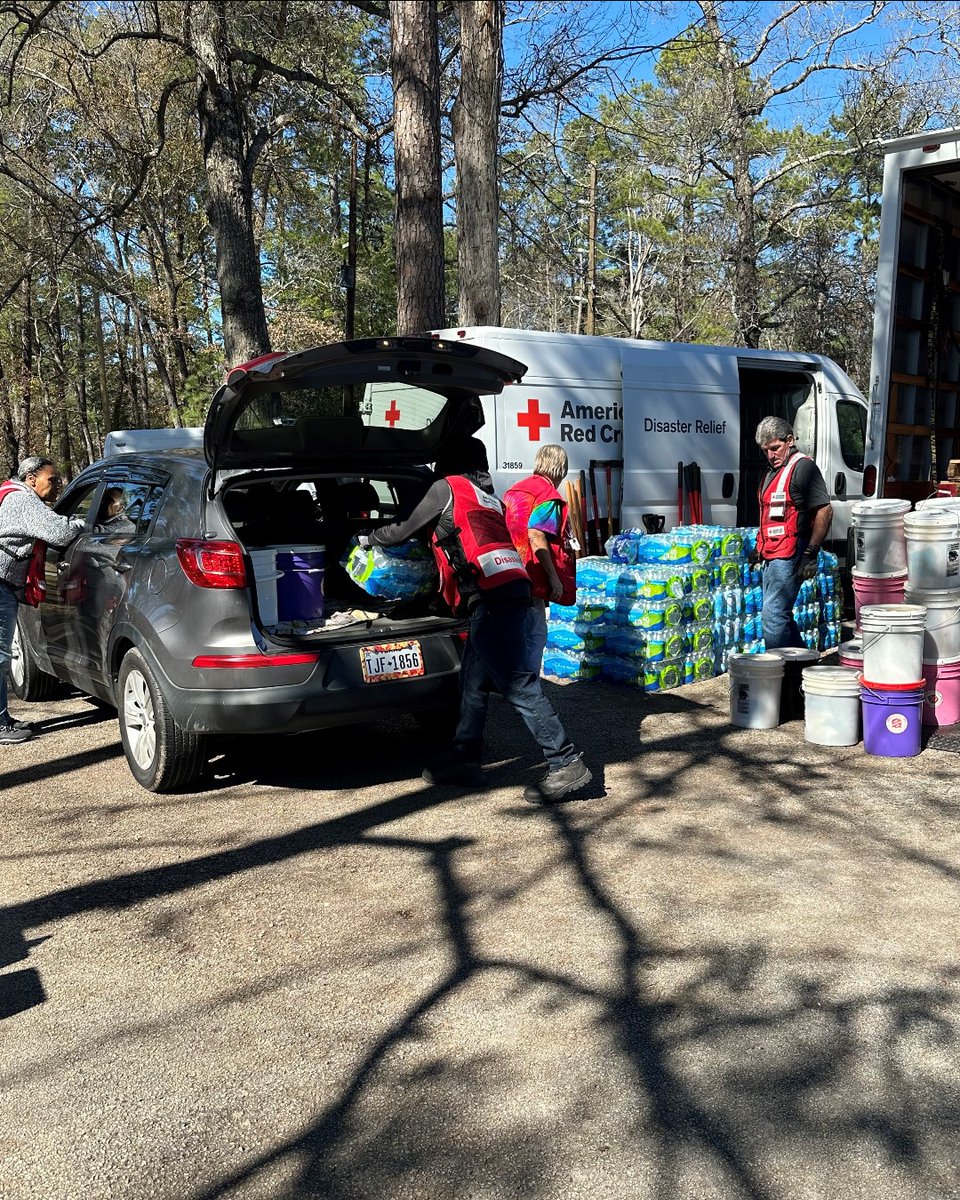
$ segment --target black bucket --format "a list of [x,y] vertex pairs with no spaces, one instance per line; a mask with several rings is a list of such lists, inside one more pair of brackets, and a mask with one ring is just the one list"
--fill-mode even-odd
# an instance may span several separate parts
[[805,717],[802,683],[802,668],[818,664],[821,656],[815,649],[784,647],[770,651],[784,658],[784,670],[781,688],[780,703],[780,724]]

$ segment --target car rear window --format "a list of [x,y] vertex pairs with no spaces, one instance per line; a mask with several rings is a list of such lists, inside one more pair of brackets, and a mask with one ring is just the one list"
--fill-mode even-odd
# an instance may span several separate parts
[[431,425],[442,412],[447,402],[447,397],[429,390],[392,381],[388,383],[335,384],[321,387],[271,391],[254,396],[239,415],[236,424],[237,430],[250,431],[282,427],[296,427],[301,421],[331,420],[361,417],[363,424],[373,427],[397,429],[424,429]]

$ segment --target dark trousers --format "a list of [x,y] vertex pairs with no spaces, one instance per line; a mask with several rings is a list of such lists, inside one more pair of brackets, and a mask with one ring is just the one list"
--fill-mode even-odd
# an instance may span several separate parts
[[471,611],[469,631],[460,675],[460,714],[455,741],[469,752],[480,753],[490,690],[495,688],[520,716],[539,746],[550,769],[554,770],[575,760],[578,754],[565,732],[558,716],[542,691],[539,675],[531,669],[529,646],[535,636],[536,610],[526,601],[481,601]]

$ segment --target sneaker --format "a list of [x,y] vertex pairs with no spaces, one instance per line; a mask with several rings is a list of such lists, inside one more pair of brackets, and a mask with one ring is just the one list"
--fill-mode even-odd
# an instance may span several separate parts
[[23,721],[12,720],[8,723],[16,730],[27,730],[33,733],[33,728],[31,723]]
[[31,739],[33,735],[32,729],[24,723],[14,722],[10,722],[0,725],[0,745],[7,744],[16,744],[24,742]]
[[551,771],[537,783],[527,787],[523,794],[525,800],[531,803],[540,804],[557,802],[571,793],[584,787],[592,780],[592,774],[579,756],[570,763]]
[[481,767],[479,757],[472,753],[455,748],[424,768],[421,777],[428,784],[452,784],[470,787],[478,784],[482,778]]

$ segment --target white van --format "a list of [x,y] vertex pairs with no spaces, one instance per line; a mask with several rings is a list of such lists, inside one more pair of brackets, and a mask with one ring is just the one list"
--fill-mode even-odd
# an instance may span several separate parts
[[[611,467],[614,516],[621,528],[643,527],[643,513],[663,514],[666,530],[679,524],[677,465],[695,463],[700,467],[703,522],[731,526],[754,526],[759,522],[757,488],[765,463],[755,442],[756,425],[767,415],[778,415],[792,423],[799,448],[816,459],[830,492],[835,516],[828,545],[845,554],[851,504],[862,498],[867,403],[851,379],[833,361],[819,355],[482,327],[436,331],[435,336],[470,342],[508,355],[528,366],[521,382],[506,386],[500,395],[483,398],[487,424],[479,432],[487,446],[495,486],[500,493],[531,471],[538,446],[550,441],[565,446],[573,477],[583,470],[588,487],[592,462],[601,519],[607,508],[606,463],[623,463]],[[589,496],[586,516],[592,517],[594,500]]]

